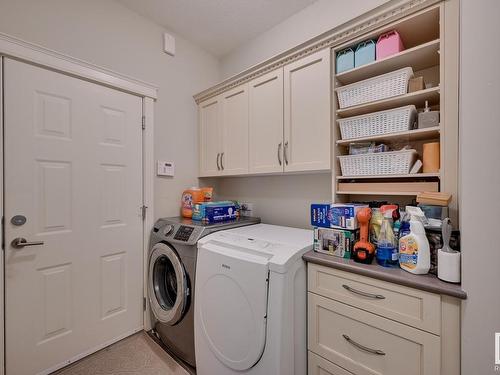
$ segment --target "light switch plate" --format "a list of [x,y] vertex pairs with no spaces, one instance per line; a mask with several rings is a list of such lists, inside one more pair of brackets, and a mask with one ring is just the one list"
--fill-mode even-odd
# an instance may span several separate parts
[[175,170],[174,162],[166,161],[157,161],[157,176],[174,176]]

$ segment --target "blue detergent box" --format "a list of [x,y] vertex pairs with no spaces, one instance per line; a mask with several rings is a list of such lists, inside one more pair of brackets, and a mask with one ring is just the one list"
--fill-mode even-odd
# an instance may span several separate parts
[[212,223],[225,221],[232,220],[236,219],[239,215],[238,208],[235,202],[229,201],[222,201],[220,202],[216,202],[198,203],[193,206],[193,214],[192,219],[208,223]]
[[351,204],[338,203],[334,204],[311,204],[311,225],[313,226],[327,228],[339,228],[353,230],[358,229],[359,227],[356,215],[359,210],[369,206],[365,204]]

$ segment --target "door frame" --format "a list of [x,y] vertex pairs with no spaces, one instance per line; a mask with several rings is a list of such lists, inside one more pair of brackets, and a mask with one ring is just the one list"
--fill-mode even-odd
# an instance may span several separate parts
[[[143,296],[147,302],[147,279],[149,235],[154,223],[154,178],[155,174],[154,163],[154,104],[158,95],[158,87],[152,84],[138,80],[46,48],[5,34],[0,32],[0,217],[4,217],[3,197],[4,193],[3,172],[4,161],[3,156],[3,119],[3,62],[6,57],[41,67],[135,95],[142,98],[142,111],[143,118],[142,147],[143,159],[142,172],[143,204],[146,208],[143,223],[143,275],[144,283]],[[5,328],[4,269],[4,248],[0,257],[0,375],[5,375]],[[146,331],[151,328],[149,306],[146,302],[143,317],[143,327]],[[0,243],[4,243],[3,230],[0,230]]]

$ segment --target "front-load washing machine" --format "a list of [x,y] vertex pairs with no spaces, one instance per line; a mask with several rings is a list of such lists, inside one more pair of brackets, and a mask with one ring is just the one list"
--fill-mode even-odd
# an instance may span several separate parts
[[211,233],[227,229],[251,225],[259,223],[260,219],[243,217],[237,220],[223,223],[208,224],[178,217],[159,219],[155,224],[152,231],[150,241],[148,284],[148,297],[152,316],[154,332],[169,352],[189,365],[195,368],[194,323],[193,305],[194,301],[194,289],[198,240]]

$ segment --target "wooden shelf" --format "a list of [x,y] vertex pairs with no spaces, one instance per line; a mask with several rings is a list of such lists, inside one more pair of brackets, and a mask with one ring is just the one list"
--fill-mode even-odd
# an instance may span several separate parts
[[383,59],[337,74],[336,78],[338,82],[344,85],[352,83],[406,67],[412,67],[414,71],[419,71],[434,66],[439,65],[439,52],[440,40],[437,39],[403,51],[399,53]]
[[339,180],[347,180],[370,179],[412,179],[435,178],[439,178],[441,173],[417,173],[415,174],[393,175],[377,175],[355,176],[337,176],[336,179]]
[[420,192],[427,191],[434,192],[439,190],[439,181],[432,182],[415,181],[411,182],[337,182],[337,194],[373,195],[386,195],[415,196]]
[[347,146],[352,143],[358,142],[375,141],[390,141],[399,138],[403,138],[409,141],[426,140],[439,138],[440,134],[440,126],[433,127],[393,133],[374,136],[363,137],[343,140],[337,140],[336,143],[338,145],[342,145]]
[[393,192],[385,191],[381,192],[365,191],[337,191],[336,193],[340,195],[364,195],[385,196],[416,196],[421,192]]
[[413,104],[417,107],[424,107],[426,100],[429,101],[429,105],[439,104],[440,94],[440,88],[439,86],[394,97],[368,103],[337,110],[336,115],[343,117],[350,117],[389,109],[403,106]]

